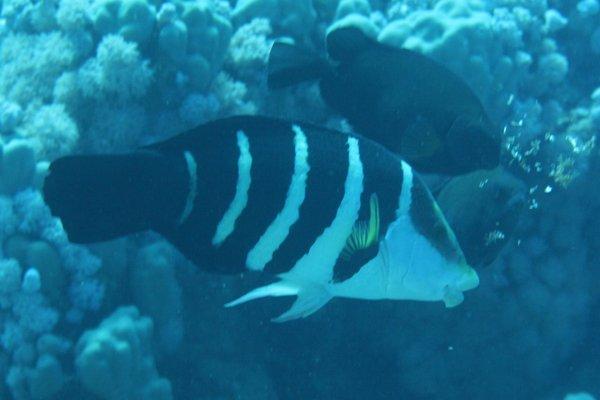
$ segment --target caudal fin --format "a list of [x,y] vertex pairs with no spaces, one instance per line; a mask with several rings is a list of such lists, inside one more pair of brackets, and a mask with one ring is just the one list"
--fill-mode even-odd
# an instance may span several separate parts
[[326,60],[311,52],[289,43],[283,42],[275,42],[272,47],[270,52],[268,66],[268,77],[267,81],[269,89],[277,89],[295,85],[307,81],[319,79],[329,70],[329,66]]
[[125,155],[70,156],[61,158],[51,163],[43,188],[44,198],[53,215],[60,218],[70,241],[77,243],[87,243],[112,239],[123,235],[157,227],[174,219],[177,211],[180,207],[178,199],[185,188],[185,184],[174,171],[178,169],[167,158],[156,152],[142,151]]

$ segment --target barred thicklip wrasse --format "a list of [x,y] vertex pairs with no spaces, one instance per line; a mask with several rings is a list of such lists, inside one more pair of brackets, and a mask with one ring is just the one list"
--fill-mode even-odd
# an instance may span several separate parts
[[70,240],[80,243],[101,241],[144,230],[155,230],[171,242],[189,259],[203,269],[220,273],[265,272],[277,278],[276,282],[256,289],[229,304],[231,306],[265,296],[298,296],[293,306],[276,320],[282,321],[309,316],[334,297],[369,299],[402,299],[445,302],[448,307],[460,304],[464,292],[479,285],[477,274],[468,266],[453,234],[428,190],[407,163],[375,142],[360,137],[305,124],[260,117],[240,116],[210,122],[185,133],[127,154],[115,155],[68,156],[52,162],[44,186],[44,197],[53,214],[61,219]]
[[498,165],[500,154],[500,132],[487,115],[482,104],[475,94],[461,78],[437,62],[417,52],[380,43],[368,37],[357,27],[342,27],[334,30],[327,35],[328,60],[289,43],[276,41],[271,50],[268,69],[268,84],[273,90],[311,80],[318,80],[324,102],[350,122],[355,131],[383,145],[399,155],[420,172],[456,175],[479,169],[492,169]]

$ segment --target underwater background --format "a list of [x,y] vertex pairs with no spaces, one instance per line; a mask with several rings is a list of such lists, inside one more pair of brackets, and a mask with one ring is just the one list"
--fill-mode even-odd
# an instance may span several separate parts
[[[212,400],[231,399],[592,399],[600,394],[600,156],[596,143],[600,130],[600,4],[598,0],[338,0],[0,0],[0,377],[0,399]],[[237,114],[259,114],[305,121],[344,130],[350,129],[347,123],[323,104],[316,82],[277,92],[267,91],[265,70],[272,41],[285,38],[325,55],[324,35],[334,27],[355,25],[382,42],[419,51],[441,63],[465,79],[503,130],[503,164],[528,187],[527,205],[511,241],[492,265],[478,271],[482,284],[457,308],[422,302],[336,300],[309,318],[282,324],[271,324],[270,317],[285,308],[286,300],[268,300],[228,310],[222,305],[257,285],[260,276],[219,276],[200,271],[158,235],[147,233],[86,247],[69,243],[59,221],[51,216],[39,192],[49,161],[71,153],[123,152],[178,133],[212,119]]]

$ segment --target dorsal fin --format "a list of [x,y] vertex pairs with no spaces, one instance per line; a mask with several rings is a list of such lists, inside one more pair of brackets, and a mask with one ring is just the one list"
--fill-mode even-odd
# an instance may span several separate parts
[[326,38],[327,50],[330,57],[333,60],[341,62],[345,62],[350,60],[376,43],[359,28],[354,26],[347,26],[334,29],[328,33]]
[[329,68],[328,62],[316,54],[293,44],[281,41],[273,43],[269,56],[267,82],[269,89],[277,89],[298,84],[307,81],[319,79],[326,74]]

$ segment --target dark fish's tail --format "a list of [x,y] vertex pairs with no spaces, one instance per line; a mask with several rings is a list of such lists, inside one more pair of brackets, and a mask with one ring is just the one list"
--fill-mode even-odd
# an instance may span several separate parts
[[268,87],[271,89],[277,89],[298,84],[307,81],[319,79],[329,71],[329,65],[327,61],[314,53],[290,43],[282,42],[275,42],[272,47],[270,52],[268,66]]
[[112,239],[127,234],[149,229],[156,229],[176,219],[177,210],[181,210],[180,199],[184,197],[187,183],[182,181],[182,174],[186,180],[185,169],[177,174],[181,167],[159,153],[151,151],[140,151],[125,155],[70,156],[61,158],[52,163],[44,183],[43,192],[45,200],[53,215],[60,218],[70,240],[76,243],[87,243]]

